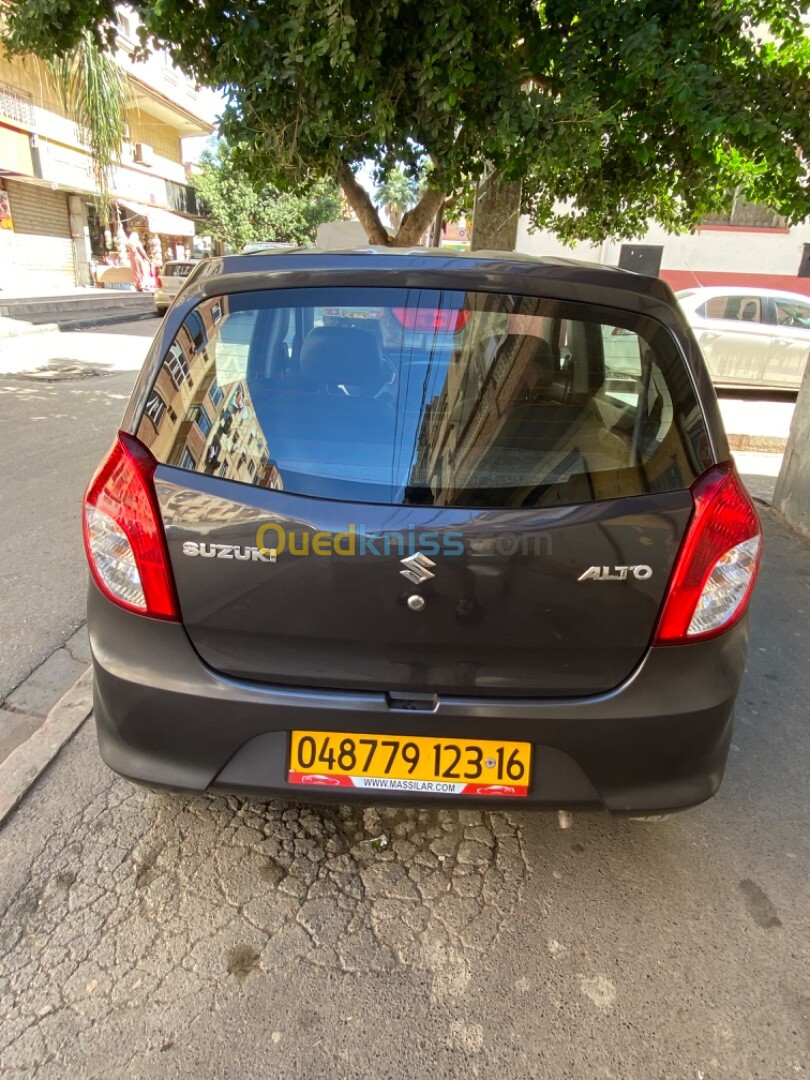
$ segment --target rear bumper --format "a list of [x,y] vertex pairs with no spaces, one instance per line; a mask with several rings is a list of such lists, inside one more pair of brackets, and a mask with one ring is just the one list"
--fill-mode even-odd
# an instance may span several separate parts
[[[297,800],[369,801],[367,794],[340,787],[336,795],[286,783],[288,732],[293,729],[525,740],[534,744],[534,778],[528,797],[512,800],[449,797],[453,804],[553,808],[599,805],[618,813],[648,813],[686,808],[708,799],[719,788],[730,742],[734,702],[744,670],[748,634],[746,618],[724,635],[699,644],[651,649],[628,681],[609,693],[584,698],[539,700],[442,697],[435,712],[405,711],[389,707],[385,694],[271,686],[221,676],[201,662],[181,625],[141,618],[112,605],[91,583],[87,613],[95,677],[95,713],[100,751],[105,762],[118,773],[147,785],[194,792],[228,790],[261,797]],[[439,803],[442,797],[397,794],[397,802]]]

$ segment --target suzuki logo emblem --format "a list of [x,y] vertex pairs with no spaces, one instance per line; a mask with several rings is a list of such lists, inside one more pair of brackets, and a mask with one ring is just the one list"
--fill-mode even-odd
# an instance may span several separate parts
[[429,570],[437,565],[426,556],[420,552],[416,553],[400,560],[406,568],[399,573],[413,583],[419,585],[436,576]]

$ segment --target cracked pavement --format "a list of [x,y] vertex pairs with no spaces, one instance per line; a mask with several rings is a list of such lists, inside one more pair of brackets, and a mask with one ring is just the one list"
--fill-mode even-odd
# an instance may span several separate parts
[[755,606],[751,655],[727,778],[719,797],[702,807],[654,825],[574,813],[572,829],[561,831],[552,815],[476,811],[312,806],[150,793],[112,775],[98,758],[91,723],[80,730],[0,833],[0,1072],[4,1078],[337,1077],[703,1078],[784,1080],[807,1075],[808,1021],[808,724],[810,625],[808,549],[769,515],[766,563]]

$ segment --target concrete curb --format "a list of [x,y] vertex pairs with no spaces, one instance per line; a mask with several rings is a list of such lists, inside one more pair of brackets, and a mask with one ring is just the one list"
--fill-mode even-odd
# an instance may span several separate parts
[[92,711],[92,668],[88,668],[53,707],[41,727],[11,753],[0,765],[0,827],[14,810],[34,783],[47,768],[62,748],[72,737]]
[[31,334],[58,332],[65,332],[145,320],[150,319],[157,321],[158,317],[154,311],[123,313],[106,316],[89,316],[78,319],[69,319],[53,322],[37,324],[19,321],[19,328],[10,329],[4,324],[17,320],[0,319],[0,342],[6,339],[14,339]]
[[158,321],[158,315],[153,311],[126,313],[113,316],[91,317],[75,320],[68,320],[56,323],[56,328],[63,332],[125,323],[137,321],[151,320]]

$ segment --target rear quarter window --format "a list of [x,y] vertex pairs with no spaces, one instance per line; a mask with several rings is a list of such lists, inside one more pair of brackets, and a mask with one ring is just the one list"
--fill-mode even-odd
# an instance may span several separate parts
[[189,314],[167,351],[137,432],[161,463],[233,481],[313,497],[383,503],[483,507],[526,507],[599,500],[687,488],[709,464],[706,431],[688,372],[669,332],[659,323],[627,312],[508,294],[451,290],[338,288],[281,290],[225,295],[204,301]]
[[743,321],[760,322],[762,317],[760,297],[750,296],[730,295],[732,296],[720,296],[709,299],[705,305],[705,317],[729,321]]

